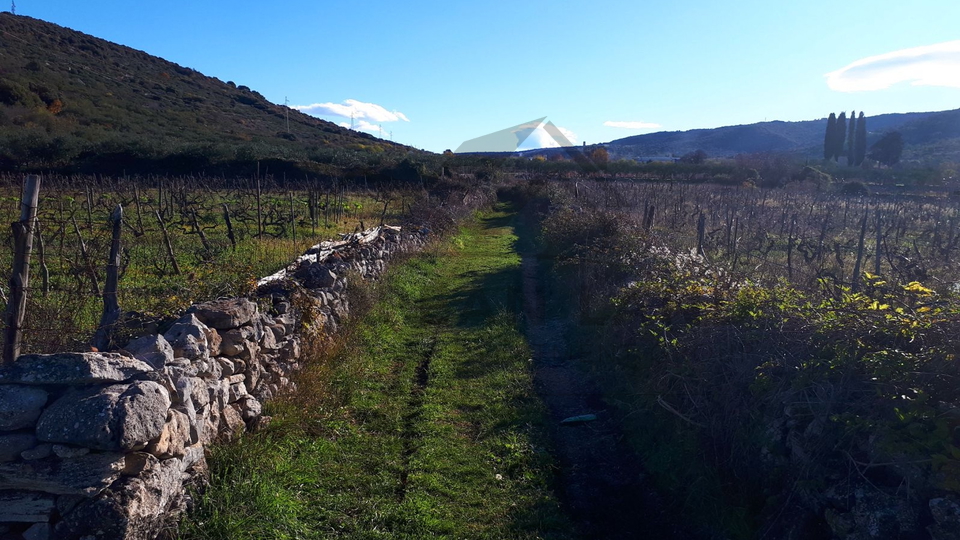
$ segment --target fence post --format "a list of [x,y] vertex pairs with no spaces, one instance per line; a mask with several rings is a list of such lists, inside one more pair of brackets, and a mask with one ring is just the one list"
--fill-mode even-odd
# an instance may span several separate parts
[[19,356],[21,341],[22,327],[26,311],[27,290],[29,285],[29,262],[32,249],[33,235],[36,219],[40,182],[39,176],[29,174],[25,179],[21,203],[20,221],[12,223],[15,251],[13,270],[10,280],[10,295],[5,316],[7,325],[4,339],[2,363],[11,363]]
[[112,241],[106,273],[106,281],[103,293],[103,310],[100,324],[93,340],[93,347],[100,351],[104,351],[109,348],[115,324],[119,320],[121,312],[118,301],[118,290],[119,270],[121,255],[120,249],[121,231],[123,215],[122,206],[118,204],[110,218],[112,225]]

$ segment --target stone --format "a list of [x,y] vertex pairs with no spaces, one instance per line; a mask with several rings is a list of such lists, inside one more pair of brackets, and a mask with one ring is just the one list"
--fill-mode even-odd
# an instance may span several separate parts
[[187,376],[183,376],[174,380],[175,391],[171,396],[173,402],[183,404],[188,403],[192,403],[193,381],[196,380],[192,377]]
[[145,451],[161,459],[183,456],[185,447],[192,443],[190,420],[185,413],[175,410],[170,410],[165,424],[159,436],[149,443]]
[[216,360],[220,367],[221,376],[228,377],[238,372],[236,365],[231,359],[223,357],[217,357]]
[[49,523],[36,523],[22,533],[23,539],[26,540],[50,540],[52,531],[51,527]]
[[214,405],[209,405],[197,411],[198,443],[202,445],[206,445],[216,440],[218,433],[220,422],[220,417],[219,410],[214,411]]
[[927,527],[929,533],[932,540],[960,540],[960,504],[957,498],[949,495],[944,497],[934,498],[929,501],[928,505],[935,523]]
[[252,301],[246,298],[232,298],[212,301],[199,304],[191,307],[187,313],[195,315],[200,321],[212,328],[219,330],[227,330],[237,328],[249,323],[258,313],[257,305]]
[[0,463],[0,490],[23,490],[40,491],[60,495],[80,495],[91,497],[103,490],[119,477],[125,461],[123,454],[109,453],[92,453],[81,457],[71,459],[10,463]]
[[139,476],[123,478],[109,491],[94,499],[83,501],[65,514],[54,530],[54,538],[94,538],[134,540],[157,538],[165,530],[172,530],[180,513],[184,508],[183,467],[181,460],[173,458],[155,464]]
[[58,457],[63,459],[79,457],[89,453],[90,449],[82,447],[74,447],[58,444],[53,444],[52,449],[53,453]]
[[23,459],[28,461],[45,459],[53,454],[52,445],[50,444],[40,444],[35,447],[24,451],[20,454]]
[[61,495],[56,498],[56,504],[57,512],[61,515],[65,515],[83,501],[88,500],[84,497],[75,495]]
[[176,321],[163,336],[170,343],[176,357],[183,357],[190,360],[207,359],[210,355],[210,346],[208,342],[209,328],[193,314],[187,314]]
[[313,262],[302,264],[292,276],[306,288],[313,289],[331,287],[338,277],[329,269],[321,265]]
[[230,437],[245,429],[245,423],[239,411],[234,406],[226,406],[221,413],[222,419],[220,427],[221,432]]
[[271,321],[270,317],[263,313],[261,316],[254,319],[248,328],[253,332],[253,336],[252,341],[257,342],[263,339],[263,335],[265,331],[265,322]]
[[274,308],[276,312],[281,315],[285,314],[289,312],[291,308],[291,302],[284,300],[274,303]]
[[242,398],[248,395],[247,390],[243,382],[241,382],[234,384],[229,385],[229,392],[228,403],[234,403],[238,401]]
[[880,539],[891,538],[916,537],[917,516],[907,499],[882,493],[871,487],[858,487],[855,492],[856,502],[850,514],[854,522],[854,529],[861,538],[873,538]]
[[220,349],[222,354],[226,356],[239,356],[245,352],[247,343],[253,341],[254,333],[253,329],[249,327],[229,330],[221,334],[222,340]]
[[0,522],[24,522],[35,523],[48,521],[56,507],[55,497],[42,493],[27,491],[0,491]]
[[251,365],[244,371],[245,381],[249,391],[258,387],[260,379],[262,375],[262,369],[260,365],[251,363]]
[[258,416],[251,421],[250,426],[251,431],[256,432],[265,429],[270,425],[272,421],[272,417],[268,416]]
[[222,369],[220,364],[214,357],[206,360],[201,360],[197,362],[198,372],[199,375],[204,378],[215,378],[213,379],[221,378],[222,374]]
[[137,359],[145,362],[157,370],[161,369],[168,363],[173,361],[174,357],[174,350],[168,341],[162,335],[154,334],[134,339],[123,348]]
[[65,353],[42,355],[38,354],[22,355],[12,364],[0,369],[0,384],[57,385],[78,385],[123,382],[154,369],[150,365],[140,360],[116,353],[85,352],[83,353]]
[[219,409],[223,409],[229,402],[229,393],[230,385],[229,381],[223,380],[212,380],[207,382],[207,386],[211,403],[215,403]]
[[15,430],[33,426],[48,398],[48,393],[40,388],[14,385],[1,385],[0,390],[0,430]]
[[35,447],[38,441],[33,433],[15,433],[11,434],[0,435],[0,462],[5,462],[14,461],[20,458],[22,452]]
[[282,362],[289,362],[297,360],[301,356],[300,341],[299,336],[292,336],[285,341],[284,341],[280,349],[280,355],[279,357]]
[[267,331],[265,331],[262,338],[259,343],[261,350],[264,350],[270,352],[276,351],[278,349],[278,345],[275,338],[274,332],[269,330],[267,327]]
[[199,378],[189,378],[190,382],[191,397],[194,407],[198,410],[207,405],[210,401],[210,394],[205,381]]
[[138,381],[128,385],[115,385],[99,388],[71,389],[47,408],[41,416],[37,426],[37,436],[40,441],[69,444],[100,450],[115,451],[119,450],[128,451],[140,449],[161,433],[171,403],[166,389],[153,381]]
[[260,352],[260,348],[257,342],[253,341],[247,341],[244,346],[245,348],[243,352],[238,357],[245,361],[251,362],[255,361]]
[[134,452],[125,455],[124,467],[120,473],[124,476],[136,476],[141,474],[145,471],[151,470],[161,461],[151,454],[143,452]]
[[286,334],[286,330],[282,324],[274,323],[266,326],[269,332],[273,334],[274,341],[279,342],[283,339]]
[[241,416],[248,424],[253,420],[262,414],[262,404],[254,397],[248,395],[238,400],[237,404],[239,404]]
[[209,348],[209,354],[211,357],[221,355],[221,348],[222,338],[217,330],[208,327],[206,331],[206,335]]
[[173,409],[184,414],[187,418],[189,429],[189,436],[187,445],[192,445],[198,443],[200,438],[199,431],[201,429],[198,423],[198,418],[197,413],[192,404],[174,406]]

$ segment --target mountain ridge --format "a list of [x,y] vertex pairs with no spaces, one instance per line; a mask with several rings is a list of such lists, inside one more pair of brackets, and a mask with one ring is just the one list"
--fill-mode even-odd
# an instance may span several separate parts
[[[791,153],[806,157],[822,157],[823,140],[827,119],[823,119],[790,122],[777,120],[712,128],[703,128],[681,131],[666,131],[631,136],[613,140],[604,144],[614,158],[640,159],[657,156],[678,156],[701,149],[713,157],[732,157],[738,154],[769,153]],[[889,131],[900,130],[906,143],[904,159],[960,160],[960,109],[946,111],[894,113],[866,117],[868,130],[868,146]],[[934,154],[924,147],[931,144],[944,145],[942,149]]]

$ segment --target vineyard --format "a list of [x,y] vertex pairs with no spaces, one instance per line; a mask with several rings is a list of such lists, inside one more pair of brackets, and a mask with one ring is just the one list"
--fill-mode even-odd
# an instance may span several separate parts
[[576,319],[577,346],[608,385],[612,403],[619,403],[630,439],[663,489],[676,495],[684,511],[736,537],[840,536],[865,525],[866,516],[887,515],[879,537],[894,537],[938,526],[929,508],[959,492],[960,442],[955,436],[959,398],[955,357],[960,319],[956,265],[960,200],[938,195],[874,197],[810,190],[762,190],[756,188],[622,182],[564,182],[544,184],[537,193],[550,206],[542,223],[542,254],[552,260],[560,288],[578,291],[567,308]]
[[[133,332],[156,324],[162,317],[179,311],[197,301],[252,292],[257,278],[274,272],[318,241],[347,232],[401,219],[418,202],[409,190],[393,187],[389,190],[336,180],[314,183],[277,181],[270,177],[233,181],[163,177],[144,179],[46,176],[42,178],[34,239],[26,319],[23,334],[23,352],[52,352],[88,346],[101,316],[113,221],[118,207],[122,209],[118,299],[126,324]],[[0,221],[13,222],[19,217],[21,176],[0,177]],[[13,249],[0,252],[0,266],[11,268]]]
[[792,191],[695,184],[618,182],[557,184],[558,195],[575,207],[594,209],[626,226],[655,235],[658,245],[693,253],[730,275],[765,283],[785,278],[800,287],[847,286],[855,289],[862,284],[862,272],[882,273],[899,282],[930,281],[939,289],[948,288],[960,279],[955,263],[960,243],[960,199],[942,196],[878,197],[840,195],[835,191]]

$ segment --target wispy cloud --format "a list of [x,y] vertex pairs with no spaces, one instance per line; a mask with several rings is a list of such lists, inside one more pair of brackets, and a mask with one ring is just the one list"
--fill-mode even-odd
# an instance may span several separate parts
[[334,117],[351,118],[356,121],[360,120],[367,121],[368,126],[375,122],[380,123],[384,122],[409,121],[406,115],[398,111],[391,111],[378,104],[363,102],[352,99],[348,99],[340,103],[317,103],[310,105],[296,105],[291,107],[309,115],[321,117]]
[[603,125],[610,127],[629,129],[656,129],[661,127],[661,124],[639,121],[605,121]]
[[873,91],[884,89],[896,84],[909,81],[915,86],[935,86],[960,88],[960,40],[900,50],[855,61],[847,66],[825,75],[829,87],[833,90],[843,92]]

